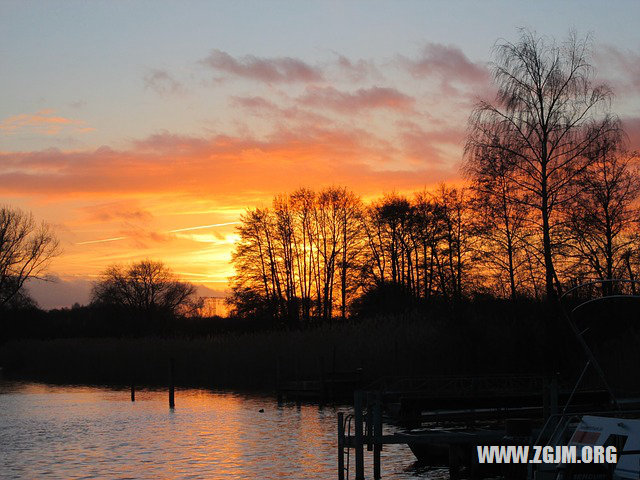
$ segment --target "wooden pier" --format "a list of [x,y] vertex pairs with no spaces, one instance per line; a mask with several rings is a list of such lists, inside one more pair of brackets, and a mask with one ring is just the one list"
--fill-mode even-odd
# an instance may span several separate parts
[[[486,474],[487,465],[478,466],[475,446],[481,445],[498,445],[507,440],[513,445],[514,440],[528,442],[535,428],[541,426],[545,418],[558,413],[558,406],[564,404],[572,394],[572,408],[566,412],[600,409],[610,401],[607,392],[601,391],[568,392],[560,389],[555,378],[504,376],[486,377],[437,377],[433,378],[377,382],[370,386],[390,388],[385,390],[354,392],[353,414],[338,413],[338,479],[343,480],[350,469],[355,470],[355,480],[364,480],[364,446],[372,453],[373,479],[381,479],[381,465],[380,454],[384,445],[395,444],[408,444],[417,457],[422,452],[436,466],[448,466],[451,480],[459,478],[461,467],[467,467],[472,479]],[[402,426],[416,428],[429,421],[431,427],[423,430],[383,435],[382,424],[383,414],[387,414]],[[355,459],[351,462],[350,453],[354,453]],[[519,471],[517,479],[524,473]],[[411,386],[419,388],[410,391]]]
[[[500,443],[505,435],[505,430],[447,431],[443,430],[414,433],[405,433],[383,434],[382,423],[382,399],[380,394],[364,393],[359,391],[354,394],[354,413],[346,415],[342,412],[338,413],[338,480],[347,478],[350,467],[350,450],[354,451],[355,458],[354,467],[356,480],[364,480],[365,449],[372,452],[373,476],[375,480],[380,479],[382,474],[381,453],[384,445],[397,444],[408,444],[413,448],[417,445],[446,446],[449,451],[448,461],[451,480],[459,478],[460,467],[465,463],[473,464],[473,447],[477,445],[495,445]],[[460,460],[461,456],[467,456],[467,462]]]

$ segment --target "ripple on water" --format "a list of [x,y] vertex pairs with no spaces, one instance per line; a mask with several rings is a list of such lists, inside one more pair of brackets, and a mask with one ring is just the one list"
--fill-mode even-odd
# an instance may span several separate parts
[[[55,387],[29,383],[14,384],[4,383],[0,388],[0,469],[2,479],[37,478],[200,479],[230,479],[251,478],[305,480],[336,477],[336,409],[310,405],[277,407],[274,398],[194,390],[176,391],[176,410],[171,412],[167,407],[166,393],[159,391],[136,391],[136,403],[129,402],[129,391],[87,387]],[[383,477],[397,480],[449,478],[446,471],[428,469],[418,465],[407,446],[385,446],[382,456]],[[367,455],[367,469],[371,465]]]

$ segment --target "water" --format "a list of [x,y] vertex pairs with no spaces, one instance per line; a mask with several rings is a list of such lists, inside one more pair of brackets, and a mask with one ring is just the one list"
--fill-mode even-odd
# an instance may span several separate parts
[[[198,390],[176,390],[176,410],[168,409],[167,393],[162,391],[137,391],[135,403],[130,402],[130,391],[90,387],[65,387],[26,383],[0,383],[0,479],[34,478],[77,479],[84,478],[141,479],[337,479],[336,413],[348,408],[321,408],[311,405],[277,407],[274,397],[241,395]],[[429,470],[419,467],[408,447],[401,445],[384,446],[382,457],[382,470],[384,479],[437,479],[448,478],[443,470]],[[367,478],[371,478],[371,456],[366,451]]]

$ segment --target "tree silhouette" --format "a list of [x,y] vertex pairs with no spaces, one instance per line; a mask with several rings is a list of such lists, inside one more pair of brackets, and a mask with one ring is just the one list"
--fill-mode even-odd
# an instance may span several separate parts
[[45,223],[36,223],[33,215],[4,205],[0,210],[0,307],[5,306],[17,296],[24,295],[23,287],[26,281],[32,278],[42,278],[52,258],[59,254],[60,250],[58,241],[54,235],[50,226]]
[[[558,232],[560,212],[570,201],[574,192],[573,186],[587,164],[587,154],[600,139],[620,129],[619,121],[607,111],[612,93],[606,85],[594,85],[594,72],[590,62],[590,46],[588,38],[579,39],[574,33],[561,45],[523,29],[518,43],[504,42],[496,46],[493,73],[498,92],[494,102],[479,102],[470,118],[470,132],[466,147],[467,162],[487,162],[493,159],[508,158],[513,161],[509,179],[528,193],[527,205],[539,212],[536,219],[541,239],[541,254],[544,262],[546,294],[551,299],[556,297],[560,288],[554,260],[558,245],[564,240]],[[494,155],[487,155],[487,149],[493,151]]]
[[164,263],[145,260],[128,266],[114,265],[106,269],[101,275],[101,279],[94,284],[91,297],[92,304],[113,306],[123,308],[136,315],[140,315],[144,320],[150,320],[159,315],[169,315],[173,316],[189,313],[197,308],[197,304],[194,299],[195,287],[191,284],[179,281]]

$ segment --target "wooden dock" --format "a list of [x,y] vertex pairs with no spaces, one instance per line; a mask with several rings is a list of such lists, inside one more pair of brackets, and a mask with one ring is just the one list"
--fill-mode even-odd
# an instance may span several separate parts
[[459,478],[460,467],[469,464],[474,466],[473,460],[475,451],[473,447],[477,445],[493,445],[500,444],[505,436],[505,430],[481,430],[453,431],[441,430],[416,433],[406,433],[382,434],[382,399],[380,394],[364,393],[359,391],[354,394],[354,413],[346,415],[342,412],[338,413],[338,480],[348,479],[348,473],[351,467],[350,460],[350,450],[354,450],[355,454],[354,468],[355,472],[355,480],[364,480],[365,449],[372,452],[373,478],[376,480],[381,478],[381,453],[384,445],[397,444],[408,444],[414,449],[417,445],[430,445],[448,449],[448,463],[451,480]]
[[[509,443],[514,444],[514,435],[520,437],[518,441],[528,442],[533,431],[541,425],[545,418],[558,413],[558,408],[572,395],[571,407],[567,412],[600,409],[609,403],[608,393],[600,390],[575,392],[561,391],[555,378],[546,380],[541,377],[521,377],[506,375],[485,377],[438,377],[434,378],[376,382],[369,387],[386,387],[390,390],[355,391],[353,414],[338,413],[338,479],[343,480],[350,469],[355,470],[355,480],[364,480],[364,446],[372,453],[373,479],[381,478],[380,454],[384,445],[395,444],[408,444],[417,456],[424,451],[431,460],[435,451],[440,461],[446,459],[436,465],[449,466],[451,480],[459,478],[461,466],[467,467],[472,478],[480,478],[480,472],[488,467],[477,465],[476,445],[497,445],[503,443],[507,434]],[[383,435],[382,430],[383,413],[406,427],[416,428],[428,421],[431,426],[427,429]],[[526,426],[526,434],[516,428],[518,424]],[[351,465],[350,452],[354,452],[355,460]],[[517,471],[519,479],[523,472]]]

